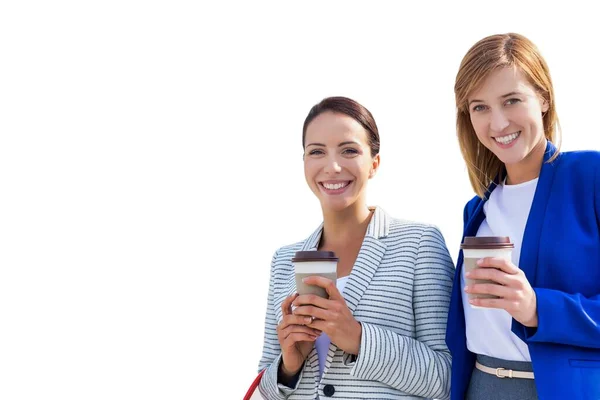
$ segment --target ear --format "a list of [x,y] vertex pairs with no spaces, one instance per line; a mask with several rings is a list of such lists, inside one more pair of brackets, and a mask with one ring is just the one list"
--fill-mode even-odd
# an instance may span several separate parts
[[379,167],[380,163],[380,155],[378,154],[373,158],[371,168],[369,175],[369,179],[373,178],[375,175]]
[[542,101],[541,108],[543,113],[545,114],[549,109],[549,102],[547,100],[543,99],[540,101]]

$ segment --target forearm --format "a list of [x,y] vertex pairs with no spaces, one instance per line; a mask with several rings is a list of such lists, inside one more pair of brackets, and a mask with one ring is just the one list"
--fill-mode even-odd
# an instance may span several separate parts
[[[278,322],[275,310],[279,304],[275,304],[274,285],[274,267],[277,256],[276,252],[271,263],[271,272],[267,302],[267,309],[266,313],[262,356],[259,365],[259,371],[265,370],[259,386],[259,390],[264,397],[269,399],[280,400],[286,399],[296,389],[279,383],[279,372],[282,361],[281,348],[277,334],[277,328]],[[287,380],[284,382],[289,384],[295,383]],[[296,386],[301,376],[299,376],[294,386]]]
[[[352,369],[351,374],[361,379],[379,381],[408,394],[423,397],[444,399],[449,394],[451,358],[449,351],[443,345],[439,350],[435,350],[424,343],[377,326],[363,323],[360,351]],[[352,364],[352,356],[346,353],[344,359],[346,364]]]

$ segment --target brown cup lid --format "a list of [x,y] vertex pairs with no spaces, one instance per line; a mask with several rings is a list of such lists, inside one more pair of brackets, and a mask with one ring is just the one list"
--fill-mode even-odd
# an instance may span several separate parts
[[324,261],[340,261],[333,251],[298,251],[292,259],[292,262],[303,262]]
[[469,236],[464,238],[464,240],[460,247],[462,249],[497,249],[514,248],[514,244],[511,242],[509,237],[505,236],[498,236],[476,237],[471,237]]

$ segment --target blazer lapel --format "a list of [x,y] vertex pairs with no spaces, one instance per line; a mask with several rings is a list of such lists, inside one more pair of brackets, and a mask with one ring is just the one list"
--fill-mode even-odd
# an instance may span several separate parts
[[322,235],[323,227],[323,223],[321,223],[319,227],[305,240],[302,246],[301,251],[306,251],[317,250],[320,239]]
[[[370,282],[385,253],[386,245],[380,240],[389,234],[390,218],[383,209],[375,206],[373,215],[367,229],[360,251],[353,267],[344,291],[343,295],[350,310],[354,312],[359,301]],[[317,250],[322,235],[323,227],[322,223],[304,242],[302,246],[302,251]]]
[[519,264],[519,268],[523,270],[528,280],[532,286],[535,286],[539,247],[549,196],[555,173],[555,164],[556,160],[551,163],[547,162],[557,150],[555,146],[549,141],[548,141],[540,174],[537,186],[525,228],[522,245]]
[[[348,307],[353,314],[358,304],[376,271],[386,251],[386,245],[381,239],[388,235],[390,226],[390,217],[380,207],[375,207],[373,215],[369,224],[357,258],[350,274],[343,293],[344,298]],[[303,250],[317,250],[322,233],[323,224],[303,243]],[[319,366],[318,355],[314,347],[307,359],[312,369],[318,371]],[[324,368],[324,373],[328,370],[331,364],[337,348],[332,342],[329,347],[328,353]]]
[[358,255],[344,290],[343,296],[349,309],[353,313],[375,273],[386,251],[386,245],[381,239],[389,234],[390,217],[380,208],[376,207],[370,222]]
[[465,227],[463,234],[463,241],[465,236],[476,236],[478,230],[485,217],[484,209],[484,205],[489,198],[494,189],[497,187],[497,183],[492,182],[488,188],[482,200],[478,202],[478,204],[474,211],[471,215]]

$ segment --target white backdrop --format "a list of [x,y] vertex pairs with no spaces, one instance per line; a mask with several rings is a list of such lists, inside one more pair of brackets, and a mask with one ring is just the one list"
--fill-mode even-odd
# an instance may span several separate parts
[[563,149],[600,149],[598,122],[600,83],[597,72],[599,30],[596,15],[581,2],[437,2],[355,2],[345,1],[259,2],[129,1],[78,2],[74,1],[1,3],[0,17],[0,399],[240,399],[256,373],[261,350],[270,260],[276,248],[306,238],[321,221],[320,207],[303,180],[301,126],[310,107],[328,95],[344,95],[356,99],[373,112],[381,132],[381,169],[369,187],[369,203],[379,205],[395,216],[439,225],[455,260],[458,251],[464,202],[473,196],[455,138],[453,83],[461,58],[471,45],[486,35],[514,31],[530,37],[540,47],[552,70],[564,136]]

